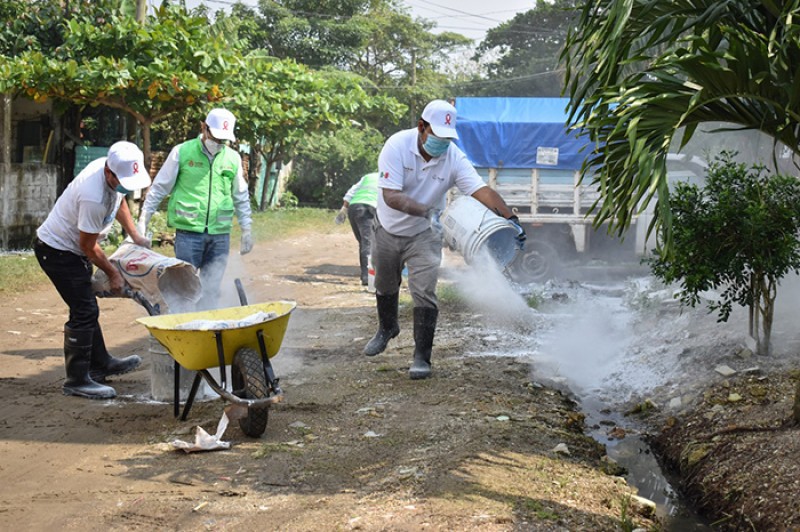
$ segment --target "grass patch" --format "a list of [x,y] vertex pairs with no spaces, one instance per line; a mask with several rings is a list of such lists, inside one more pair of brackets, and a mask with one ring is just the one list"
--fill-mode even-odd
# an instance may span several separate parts
[[21,293],[31,288],[47,282],[47,277],[41,269],[35,256],[31,253],[21,253],[0,256],[0,293],[6,294]]
[[288,453],[292,455],[302,455],[302,448],[284,443],[266,443],[253,453],[253,457],[257,459],[265,458],[274,453]]
[[532,499],[525,499],[519,502],[519,507],[522,512],[528,515],[532,515],[541,520],[559,520],[559,515],[550,509],[545,507],[540,501]]
[[447,305],[461,306],[467,304],[463,294],[455,284],[447,282],[449,283],[439,283],[437,286],[437,297],[440,303]]
[[534,309],[540,309],[544,301],[543,294],[534,292],[526,296],[525,300],[528,307]]

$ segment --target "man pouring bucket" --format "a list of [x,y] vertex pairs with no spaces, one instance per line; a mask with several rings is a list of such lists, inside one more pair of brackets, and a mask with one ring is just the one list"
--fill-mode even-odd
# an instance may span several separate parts
[[[375,282],[379,329],[363,350],[367,356],[374,356],[384,351],[389,341],[399,334],[398,311],[399,292],[404,264],[408,269],[408,285],[414,304],[414,354],[408,377],[412,379],[427,379],[431,373],[431,355],[438,314],[436,288],[442,253],[442,228],[439,219],[448,190],[456,185],[463,195],[472,196],[492,212],[519,225],[518,220],[498,193],[486,185],[461,150],[450,141],[458,138],[456,130],[456,108],[444,100],[433,100],[424,109],[416,127],[398,132],[388,139],[379,156],[379,170],[377,219],[372,250],[372,262],[375,267]],[[521,246],[526,232],[519,226],[518,240]]]

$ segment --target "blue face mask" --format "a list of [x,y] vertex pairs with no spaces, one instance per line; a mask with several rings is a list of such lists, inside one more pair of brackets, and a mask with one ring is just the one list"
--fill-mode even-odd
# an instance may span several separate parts
[[438,157],[444,154],[448,149],[451,141],[448,139],[442,139],[429,134],[422,147],[431,157]]
[[131,193],[134,192],[125,188],[120,184],[118,184],[115,189],[118,192],[126,195]]

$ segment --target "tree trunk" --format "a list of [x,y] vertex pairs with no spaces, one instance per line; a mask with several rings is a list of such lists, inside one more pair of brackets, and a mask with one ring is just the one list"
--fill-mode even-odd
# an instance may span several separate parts
[[760,296],[764,306],[760,306],[761,324],[761,333],[758,343],[758,355],[769,355],[771,351],[771,331],[774,315],[774,305],[776,296],[776,292],[774,288],[774,282],[766,281],[768,286],[764,287],[760,290]]
[[755,340],[756,346],[755,354],[762,355],[766,354],[765,350],[769,348],[764,345],[764,339],[762,333],[762,320],[764,319],[762,303],[762,299],[770,296],[765,292],[764,287],[765,280],[763,275],[756,273],[751,274],[750,291],[751,333],[751,337]]
[[264,185],[262,189],[260,205],[259,206],[259,211],[263,211],[267,209],[268,205],[270,205],[275,193],[274,187],[271,195],[268,196],[268,188],[271,170],[273,166],[279,157],[280,151],[279,147],[273,147],[266,157],[265,168],[265,176]]

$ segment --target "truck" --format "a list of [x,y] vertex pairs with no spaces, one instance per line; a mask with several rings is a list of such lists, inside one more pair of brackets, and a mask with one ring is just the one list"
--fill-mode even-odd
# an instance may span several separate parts
[[580,183],[581,167],[591,148],[589,139],[567,128],[568,98],[459,97],[455,100],[458,117],[456,125],[459,138],[456,142],[487,184],[498,192],[517,215],[528,235],[525,248],[509,267],[509,273],[515,280],[527,282],[547,280],[559,272],[561,267],[593,263],[639,265],[643,254],[653,247],[652,237],[648,240],[647,230],[653,214],[647,212],[635,218],[629,230],[620,237],[609,233],[606,227],[593,228],[594,216],[590,211],[599,198],[599,192],[589,177]]

